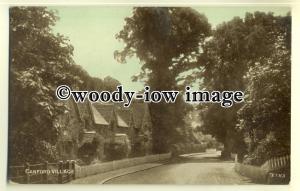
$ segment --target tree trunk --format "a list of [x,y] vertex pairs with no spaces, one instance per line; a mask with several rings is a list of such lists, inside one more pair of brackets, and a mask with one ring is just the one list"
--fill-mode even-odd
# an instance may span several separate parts
[[221,157],[224,159],[229,159],[231,158],[231,154],[233,149],[233,139],[230,137],[234,136],[232,131],[229,129],[227,129],[226,134],[226,136],[224,144],[224,150],[222,152]]
[[227,141],[226,139],[226,142],[224,144],[224,149],[221,154],[221,158],[224,159],[229,159],[230,158],[231,150],[230,145]]

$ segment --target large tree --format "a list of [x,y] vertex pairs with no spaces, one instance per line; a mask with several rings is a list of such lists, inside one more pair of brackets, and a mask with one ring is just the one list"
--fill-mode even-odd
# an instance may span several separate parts
[[55,122],[56,117],[64,112],[65,108],[63,104],[58,102],[55,96],[55,90],[58,85],[62,84],[73,85],[81,83],[80,77],[75,74],[81,70],[73,65],[72,54],[73,48],[65,37],[53,34],[51,27],[55,24],[57,17],[54,12],[44,7],[12,7],[10,10],[10,16],[9,20],[10,28],[9,44],[10,48],[9,56],[10,68],[10,88],[9,143],[9,163],[13,163],[34,162],[44,160],[54,160],[57,158],[56,143],[59,131],[59,124]]
[[64,103],[58,101],[55,95],[55,91],[58,85],[64,84],[69,85],[72,89],[91,90],[114,90],[118,81],[110,77],[102,80],[100,78],[92,77],[79,65],[75,64],[72,58],[73,54],[73,48],[68,39],[62,35],[56,34],[51,30],[58,18],[55,12],[44,7],[11,7],[10,12],[9,23],[10,27],[9,31],[10,33],[9,42],[10,50],[9,54],[10,70],[9,130],[9,163],[13,164],[27,162],[39,162],[43,160],[56,160],[60,157],[57,151],[56,146],[61,127],[58,117],[65,112],[67,108]]
[[291,86],[291,49],[290,45],[291,39],[291,16],[287,16],[276,20],[281,26],[281,33],[278,33],[277,40],[274,44],[276,48],[272,49],[272,54],[256,62],[248,71],[245,76],[247,86],[246,95],[247,98],[244,106],[238,111],[238,126],[245,134],[247,145],[247,151],[251,159],[253,164],[260,165],[271,157],[286,155],[290,154],[290,122]]
[[[204,69],[200,74],[203,79],[202,87],[210,91],[215,90],[223,91],[226,90],[240,90],[245,91],[248,85],[245,81],[245,75],[251,66],[267,57],[270,57],[278,47],[277,46],[283,35],[290,35],[288,32],[288,25],[285,21],[285,17],[275,16],[271,13],[255,12],[246,14],[244,19],[237,17],[228,22],[225,22],[217,27],[213,34],[212,38],[205,44],[204,52],[200,59]],[[202,118],[204,121],[204,130],[217,138],[220,142],[224,143],[225,148],[223,153],[225,157],[229,156],[230,152],[236,149],[241,152],[246,148],[242,146],[243,140],[243,132],[236,129],[237,119],[237,112],[242,105],[237,104],[230,108],[223,108],[217,105],[206,105],[202,107]],[[284,39],[286,46],[290,46],[289,42]]]
[[[125,62],[127,57],[136,56],[140,61],[142,65],[142,71],[138,79],[146,79],[146,84],[151,86],[151,90],[175,90],[179,89],[178,82],[178,76],[183,72],[193,68],[197,67],[197,58],[201,51],[201,47],[205,39],[210,33],[210,26],[205,16],[190,8],[157,7],[157,8],[138,7],[133,9],[133,16],[125,19],[126,23],[123,29],[117,34],[117,38],[122,40],[125,44],[125,48],[121,51],[116,51],[115,58],[121,62]],[[180,138],[175,128],[181,128],[184,124],[183,118],[186,112],[185,105],[181,99],[177,99],[176,104],[165,104],[167,103],[151,104],[150,108],[154,125],[153,134],[154,152],[164,152],[168,150],[168,145],[179,140]]]

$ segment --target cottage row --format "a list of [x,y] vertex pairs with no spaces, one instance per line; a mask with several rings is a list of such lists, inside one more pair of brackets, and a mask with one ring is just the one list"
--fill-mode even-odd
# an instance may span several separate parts
[[152,153],[152,124],[148,104],[141,102],[135,101],[127,108],[123,107],[122,104],[106,103],[92,103],[88,102],[80,103],[76,103],[71,100],[64,103],[67,105],[67,109],[64,114],[60,116],[56,122],[60,132],[57,146],[59,154],[62,160],[73,159],[79,160],[85,163],[89,163],[93,161],[104,161],[121,159],[122,158],[146,155]]

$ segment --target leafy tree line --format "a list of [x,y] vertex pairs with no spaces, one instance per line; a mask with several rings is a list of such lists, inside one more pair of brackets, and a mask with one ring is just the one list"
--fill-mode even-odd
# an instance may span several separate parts
[[58,85],[66,84],[75,89],[93,89],[100,90],[106,89],[111,90],[120,83],[109,76],[103,80],[90,77],[88,73],[78,65],[75,64],[72,58],[73,54],[73,48],[70,44],[67,38],[59,34],[54,34],[51,28],[58,19],[56,13],[44,7],[12,7],[10,9],[9,26],[9,42],[10,50],[9,54],[10,68],[9,101],[10,105],[9,112],[9,162],[12,164],[27,162],[35,162],[45,160],[56,160],[58,156],[56,146],[59,130],[59,124],[53,122],[57,117],[64,112],[66,108],[64,104],[57,101],[55,94],[55,90]]
[[[139,7],[133,9],[133,16],[125,19],[126,23],[123,29],[115,36],[126,44],[125,48],[121,51],[115,51],[115,58],[121,62],[126,62],[127,57],[137,56],[142,64],[142,70],[139,77],[134,80],[143,80],[155,90],[182,90],[183,86],[179,84],[181,74],[194,69],[186,79],[186,83],[201,79],[200,88],[207,90],[241,90],[246,92],[245,104],[237,104],[230,108],[225,109],[215,104],[200,105],[199,109],[203,123],[201,130],[212,135],[224,145],[223,157],[229,157],[231,152],[237,152],[241,155],[257,152],[263,153],[267,149],[269,153],[267,157],[272,156],[279,150],[289,153],[290,113],[290,56],[291,16],[275,16],[271,13],[258,12],[246,14],[244,19],[236,17],[230,21],[222,23],[212,30],[205,16],[190,8],[149,8]],[[184,139],[180,133],[184,125],[183,119],[189,109],[187,105],[177,99],[176,103],[171,105],[162,103],[150,105],[151,112],[154,124],[153,136],[154,142],[154,152],[166,152],[170,143],[175,143]],[[272,150],[270,145],[276,143],[277,147]],[[262,143],[267,145],[261,148]],[[254,156],[258,158],[262,156]]]
[[224,157],[228,157],[231,152],[238,152],[241,156],[247,153],[253,155],[254,163],[261,163],[272,156],[289,153],[290,137],[290,77],[291,61],[290,57],[291,47],[291,18],[289,15],[285,16],[275,16],[271,13],[257,12],[253,13],[246,13],[244,20],[237,17],[228,22],[219,25],[213,33],[212,38],[205,44],[203,55],[201,55],[201,63],[205,69],[203,72],[199,73],[199,77],[203,77],[203,84],[200,85],[208,90],[241,90],[245,91],[245,104],[238,104],[233,107],[228,109],[224,109],[214,105],[206,105],[201,107],[204,123],[204,130],[213,135],[225,145]]
[[[285,38],[281,38],[276,44],[277,47],[270,56],[265,58],[251,66],[246,74],[246,79],[247,87],[246,91],[248,99],[243,107],[238,112],[238,122],[237,126],[244,134],[248,140],[247,143],[247,152],[249,155],[249,162],[259,165],[270,158],[278,156],[289,155],[290,153],[291,130],[290,126],[291,108],[291,56],[290,41],[284,42]],[[289,22],[290,22],[288,18],[284,18]]]

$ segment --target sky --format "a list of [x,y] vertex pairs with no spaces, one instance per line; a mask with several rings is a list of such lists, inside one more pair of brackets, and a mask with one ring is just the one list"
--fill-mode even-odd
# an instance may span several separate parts
[[[132,7],[122,6],[119,7],[115,6],[71,6],[65,7],[62,6],[58,7],[49,7],[49,9],[57,10],[60,18],[53,28],[54,33],[59,33],[69,38],[70,42],[74,47],[74,59],[76,63],[80,65],[93,77],[98,77],[102,79],[107,76],[110,76],[120,81],[125,90],[138,91],[143,88],[143,84],[140,82],[132,82],[131,77],[137,74],[141,71],[141,64],[139,64],[139,60],[135,58],[129,59],[126,64],[119,64],[114,58],[113,54],[115,50],[122,50],[124,44],[116,39],[115,36],[123,27],[125,23],[124,18],[132,16]],[[253,12],[257,11],[272,12],[276,15],[285,15],[291,9],[288,7],[263,7],[261,6],[257,7],[253,6],[243,7],[227,7],[224,6],[220,7],[192,7],[201,13],[206,15],[210,24],[214,27],[223,22],[231,20],[233,17],[238,16],[243,18],[246,12]]]

